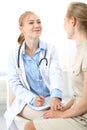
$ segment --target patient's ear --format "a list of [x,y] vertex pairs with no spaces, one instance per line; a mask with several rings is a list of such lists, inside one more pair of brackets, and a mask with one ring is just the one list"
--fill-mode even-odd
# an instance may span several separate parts
[[72,16],[71,19],[72,25],[75,26],[76,25],[76,21],[77,21],[75,17]]

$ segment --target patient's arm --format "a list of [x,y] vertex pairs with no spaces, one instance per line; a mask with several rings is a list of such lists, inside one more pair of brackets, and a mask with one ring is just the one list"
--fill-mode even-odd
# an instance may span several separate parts
[[72,107],[70,106],[72,106],[74,102],[74,98],[72,98],[68,103],[63,105],[63,107],[59,110],[64,111],[68,109]]

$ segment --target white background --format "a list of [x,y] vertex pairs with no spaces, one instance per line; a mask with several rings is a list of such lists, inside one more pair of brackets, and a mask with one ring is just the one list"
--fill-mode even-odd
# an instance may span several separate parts
[[[7,63],[8,59],[7,59],[9,51],[9,50],[17,44],[17,39],[20,33],[18,23],[19,18],[22,13],[28,10],[33,11],[40,16],[42,23],[43,28],[43,32],[41,36],[41,39],[47,42],[49,42],[55,45],[56,46],[59,57],[59,60],[61,67],[66,69],[70,67],[72,63],[75,51],[75,43],[72,41],[68,40],[63,26],[64,18],[67,6],[68,3],[72,1],[72,0],[60,0],[62,1],[56,0],[2,0],[4,1],[0,1],[0,72],[6,72],[7,70]],[[86,2],[87,4],[87,0],[78,0],[78,1]],[[77,1],[77,0],[73,0],[73,1]]]

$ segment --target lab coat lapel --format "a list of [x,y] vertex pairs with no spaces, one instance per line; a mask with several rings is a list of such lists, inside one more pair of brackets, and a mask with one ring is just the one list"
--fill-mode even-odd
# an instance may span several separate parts
[[23,60],[24,59],[20,58],[20,61],[21,65],[20,63],[21,73],[21,77],[24,82],[25,83],[27,88],[29,89],[29,87],[26,77],[25,69],[24,68]]

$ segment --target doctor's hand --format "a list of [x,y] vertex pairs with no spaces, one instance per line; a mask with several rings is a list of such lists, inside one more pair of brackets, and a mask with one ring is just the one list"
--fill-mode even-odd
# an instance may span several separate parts
[[34,105],[38,107],[42,106],[44,104],[45,100],[46,99],[42,96],[39,96],[35,98]]
[[60,100],[61,99],[56,98],[58,97],[54,97],[52,98],[51,99],[50,104],[51,110],[58,110],[62,109],[63,106]]

